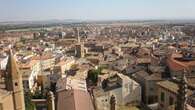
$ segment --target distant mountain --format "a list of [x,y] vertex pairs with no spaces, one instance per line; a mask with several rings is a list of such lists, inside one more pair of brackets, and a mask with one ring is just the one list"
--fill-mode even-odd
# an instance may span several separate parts
[[187,20],[183,20],[179,19],[173,20],[154,20],[156,19],[152,20],[130,20],[126,19],[120,20],[87,20],[71,19],[66,19],[62,20],[56,19],[51,19],[53,20],[48,20],[32,21],[12,21],[0,22],[0,26],[22,26],[20,25],[25,26],[33,26],[50,25],[58,25],[63,24],[80,23],[89,23],[106,24],[123,23],[128,24],[132,24],[136,23],[143,24],[195,24],[195,19],[189,20],[191,19]]
[[0,25],[13,25],[28,24],[40,24],[38,25],[43,24],[56,24],[63,23],[64,24],[69,23],[82,22],[82,20],[69,19],[61,20],[55,19],[51,19],[53,20],[47,20],[33,21],[12,21],[0,22]]

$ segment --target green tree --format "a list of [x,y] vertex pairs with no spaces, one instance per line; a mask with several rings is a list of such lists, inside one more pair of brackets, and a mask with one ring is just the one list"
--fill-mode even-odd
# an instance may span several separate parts
[[26,110],[35,110],[35,105],[31,100],[32,98],[32,94],[30,92],[26,92],[28,93],[25,93],[25,106]]
[[21,36],[20,41],[21,42],[24,44],[25,44],[26,40],[23,36],[22,38]]
[[97,84],[98,79],[98,75],[101,74],[102,68],[97,68],[99,69],[93,69],[88,71],[88,75],[87,79],[92,81],[93,84]]
[[34,94],[32,96],[33,99],[43,99],[47,97],[40,91],[42,90],[36,90]]

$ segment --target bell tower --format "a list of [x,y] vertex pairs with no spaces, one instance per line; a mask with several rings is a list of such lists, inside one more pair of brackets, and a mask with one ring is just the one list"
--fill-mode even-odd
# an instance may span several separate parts
[[5,84],[6,82],[6,89],[9,91],[13,92],[12,97],[13,95],[14,110],[25,110],[24,96],[23,89],[22,79],[21,72],[20,74],[18,67],[17,69],[17,64],[11,50],[9,52],[9,56],[6,69],[6,76],[5,80],[6,78]]
[[116,110],[116,99],[114,95],[112,95],[110,99],[110,110]]
[[186,76],[184,75],[188,72],[185,70],[184,69],[184,74],[183,72],[182,77],[180,81],[179,86],[177,98],[177,101],[175,110],[188,110],[186,109],[187,99],[187,88],[188,88]]

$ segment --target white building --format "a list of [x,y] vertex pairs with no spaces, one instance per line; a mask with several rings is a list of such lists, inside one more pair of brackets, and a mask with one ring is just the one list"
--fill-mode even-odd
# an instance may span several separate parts
[[102,83],[102,84],[99,88],[95,89],[94,88],[94,93],[95,105],[97,110],[108,110],[110,107],[110,98],[113,94],[115,96],[116,100],[117,109],[120,107],[118,106],[123,106],[127,104],[137,104],[141,102],[141,88],[139,84],[133,80],[129,78],[129,77],[119,73],[110,76],[100,83]]
[[9,57],[2,57],[4,58],[0,58],[0,68],[1,70],[5,70],[7,64],[8,58]]
[[37,79],[38,75],[39,74],[41,69],[40,68],[40,62],[39,62],[35,60],[31,60],[31,61],[25,64],[21,64],[20,63],[19,68],[22,74],[23,82],[24,90],[26,91],[30,90],[33,91],[34,83],[35,85],[35,80]]

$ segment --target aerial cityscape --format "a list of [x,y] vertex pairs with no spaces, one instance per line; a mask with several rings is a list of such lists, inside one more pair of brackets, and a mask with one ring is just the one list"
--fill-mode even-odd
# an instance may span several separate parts
[[191,0],[182,1],[176,0],[116,0],[53,0],[34,0],[30,1],[24,0],[7,0],[5,1],[0,1],[0,95],[0,110],[195,110],[195,6],[195,1]]

